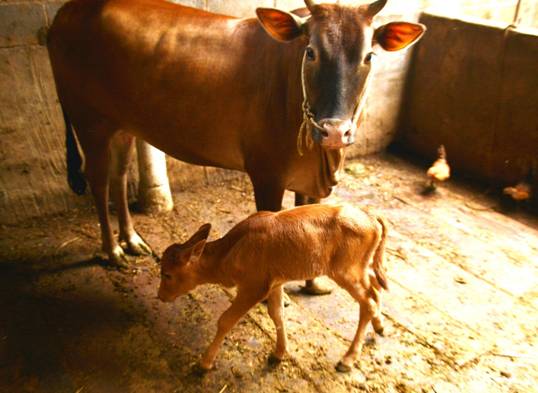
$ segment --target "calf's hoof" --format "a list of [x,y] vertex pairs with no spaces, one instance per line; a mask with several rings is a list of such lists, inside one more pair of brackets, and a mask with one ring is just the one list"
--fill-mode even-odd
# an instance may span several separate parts
[[205,363],[201,362],[194,365],[193,370],[193,372],[199,375],[203,375],[215,369],[215,366],[212,364],[208,365],[204,365],[204,364]]
[[376,333],[380,336],[384,336],[384,326],[381,318],[380,317],[376,317],[372,319],[372,325],[375,332]]
[[202,367],[200,363],[196,363],[198,364],[193,365],[192,370],[192,374],[196,376],[201,377],[205,375],[210,371],[213,369],[211,368],[207,369],[203,367]]
[[321,284],[319,280],[310,280],[306,281],[305,286],[301,287],[301,288],[300,292],[304,294],[316,296],[325,295],[332,293],[333,288],[327,285],[325,285]]
[[377,326],[379,327],[374,326],[374,329],[375,333],[379,335],[380,336],[384,337],[384,327],[382,326]]
[[345,373],[349,373],[351,370],[351,365],[346,364],[342,361],[339,361],[335,368],[338,372]]

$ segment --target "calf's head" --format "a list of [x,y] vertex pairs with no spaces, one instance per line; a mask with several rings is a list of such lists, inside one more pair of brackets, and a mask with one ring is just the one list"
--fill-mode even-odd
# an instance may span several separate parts
[[174,300],[179,296],[187,293],[203,282],[203,277],[200,277],[197,270],[198,263],[202,256],[207,239],[211,228],[211,224],[205,224],[186,242],[182,244],[178,243],[172,245],[167,248],[164,253],[161,262],[161,279],[158,291],[158,298],[165,302],[170,302]]
[[338,149],[354,143],[357,125],[366,95],[369,78],[372,70],[375,66],[375,50],[379,47],[388,51],[396,51],[407,47],[418,41],[425,31],[425,25],[403,22],[392,22],[377,28],[372,25],[374,16],[385,6],[387,0],[379,0],[367,5],[353,6],[344,6],[337,4],[314,4],[312,0],[305,0],[311,16],[303,18],[280,10],[261,8],[257,9],[258,19],[269,35],[279,41],[288,42],[301,37],[305,37],[305,46],[301,73],[304,99],[303,109],[311,125],[313,139],[326,149]]

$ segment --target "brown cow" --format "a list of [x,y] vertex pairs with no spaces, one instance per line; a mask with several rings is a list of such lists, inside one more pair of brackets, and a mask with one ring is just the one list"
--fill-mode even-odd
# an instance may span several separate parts
[[249,309],[264,298],[268,297],[268,311],[275,324],[277,334],[276,349],[269,360],[280,361],[286,353],[287,340],[282,315],[282,285],[290,280],[311,279],[320,275],[328,275],[350,294],[360,305],[360,317],[355,337],[349,349],[336,368],[340,371],[349,371],[360,353],[367,325],[371,320],[376,332],[383,334],[380,306],[380,290],[387,287],[383,266],[384,250],[387,231],[383,218],[346,206],[335,206],[315,204],[279,212],[258,212],[239,223],[220,239],[206,243],[210,228],[209,224],[204,225],[185,244],[175,244],[167,248],[163,256],[158,297],[164,301],[171,301],[202,284],[213,283],[237,288],[237,295],[230,306],[219,319],[216,336],[200,362],[202,369],[210,369],[225,336]]
[[257,18],[240,19],[211,13],[158,0],[72,0],[60,9],[49,31],[48,47],[58,93],[67,123],[68,181],[75,192],[83,193],[86,183],[80,171],[81,161],[70,122],[74,125],[79,144],[85,156],[85,173],[94,197],[101,226],[103,247],[111,263],[122,264],[125,258],[124,250],[113,236],[108,213],[109,168],[119,220],[119,237],[127,246],[126,251],[135,254],[151,251],[135,230],[128,209],[126,194],[126,174],[135,135],[174,157],[190,163],[245,171],[253,183],[257,210],[280,211],[284,190],[296,191],[296,204],[327,197],[336,183],[335,173],[341,164],[343,148],[354,142],[356,126],[363,104],[369,75],[375,61],[374,49],[378,46],[390,51],[402,49],[416,42],[426,29],[420,24],[395,22],[373,29],[371,20],[384,7],[386,0],[360,6],[317,5],[305,0],[308,9],[293,14],[273,9],[257,8]]

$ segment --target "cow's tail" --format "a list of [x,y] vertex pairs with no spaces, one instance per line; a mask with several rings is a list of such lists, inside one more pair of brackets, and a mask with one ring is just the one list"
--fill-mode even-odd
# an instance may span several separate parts
[[83,173],[82,167],[83,161],[80,152],[73,127],[64,110],[63,112],[66,129],[66,140],[65,138],[66,147],[67,180],[70,187],[77,195],[84,195],[86,188],[86,180]]
[[378,216],[376,219],[380,224],[382,229],[381,238],[374,255],[373,262],[373,269],[377,280],[382,288],[388,291],[388,281],[385,273],[384,264],[385,245],[387,234],[387,225],[384,219]]

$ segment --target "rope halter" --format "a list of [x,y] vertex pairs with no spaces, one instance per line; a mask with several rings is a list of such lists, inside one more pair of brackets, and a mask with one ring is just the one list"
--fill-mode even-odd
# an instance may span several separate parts
[[[312,136],[312,126],[321,130],[325,128],[315,121],[315,116],[310,107],[307,96],[305,78],[305,70],[306,50],[304,51],[301,67],[301,81],[303,98],[302,107],[303,117],[297,137],[297,149],[299,156],[304,156],[303,145],[303,139],[308,151],[312,149],[314,142]],[[362,90],[358,98],[357,103],[352,118],[352,127],[355,127],[364,108],[366,94],[369,87],[371,79],[368,74]]]

